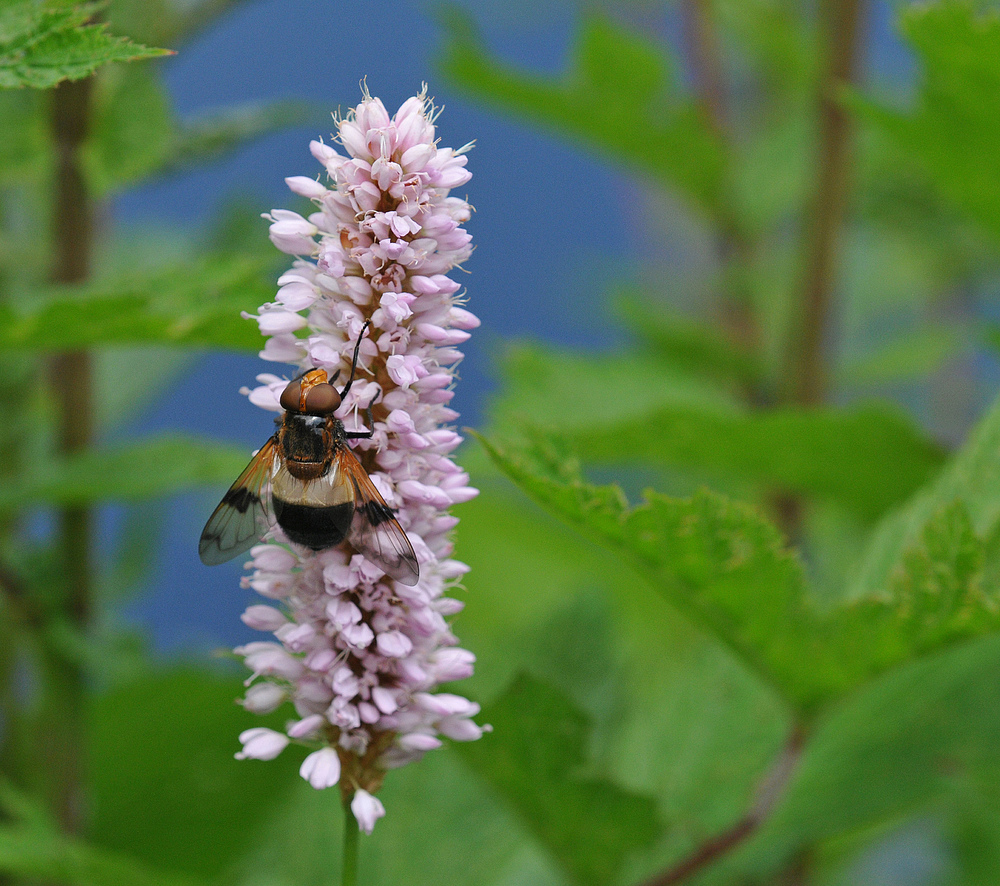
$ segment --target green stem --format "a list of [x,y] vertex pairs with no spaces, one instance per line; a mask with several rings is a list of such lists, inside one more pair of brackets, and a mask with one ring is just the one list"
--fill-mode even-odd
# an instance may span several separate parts
[[359,843],[360,830],[350,808],[350,798],[345,798],[343,805],[345,814],[344,821],[343,850],[342,875],[341,886],[356,886]]

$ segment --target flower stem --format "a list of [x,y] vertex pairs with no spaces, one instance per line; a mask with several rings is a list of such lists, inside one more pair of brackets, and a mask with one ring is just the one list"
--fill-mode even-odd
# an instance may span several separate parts
[[345,797],[343,805],[345,815],[344,820],[343,849],[342,872],[341,886],[356,886],[357,878],[357,868],[360,831],[350,807],[350,797]]

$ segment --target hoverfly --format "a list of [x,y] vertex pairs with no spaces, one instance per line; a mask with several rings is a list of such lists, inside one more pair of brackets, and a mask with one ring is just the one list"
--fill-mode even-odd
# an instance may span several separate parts
[[[353,383],[362,338],[371,321],[366,321],[355,345],[350,377],[340,393],[333,385],[339,375],[339,369],[329,380],[324,369],[312,369],[287,384],[278,402],[286,412],[276,421],[279,430],[262,446],[211,515],[200,537],[199,556],[206,565],[218,565],[246,551],[260,539],[273,517],[291,542],[319,551],[348,540],[353,547],[403,585],[415,585],[419,577],[418,563],[411,543],[347,442],[351,439],[371,438],[374,431],[346,431],[342,421],[334,416]],[[371,404],[366,409],[370,428],[373,424]]]

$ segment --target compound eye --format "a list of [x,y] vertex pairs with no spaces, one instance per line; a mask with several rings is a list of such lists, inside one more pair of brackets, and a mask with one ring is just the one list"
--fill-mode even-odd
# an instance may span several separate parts
[[279,403],[284,410],[289,411],[298,412],[301,393],[301,379],[292,380],[286,387],[279,398]]
[[331,385],[327,383],[322,383],[313,386],[306,391],[305,404],[307,413],[315,415],[327,415],[333,413],[341,404],[341,397],[338,391]]

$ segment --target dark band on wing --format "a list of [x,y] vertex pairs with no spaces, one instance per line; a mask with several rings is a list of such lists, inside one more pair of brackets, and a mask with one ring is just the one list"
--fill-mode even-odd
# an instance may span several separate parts
[[216,565],[227,561],[251,548],[260,538],[267,529],[270,512],[270,501],[264,489],[270,477],[274,460],[275,437],[271,437],[261,448],[225,495],[206,523],[199,542],[199,554],[205,565]]
[[246,487],[232,487],[223,498],[221,503],[235,509],[241,514],[245,514],[251,507],[255,507],[261,503],[261,497],[253,490]]
[[362,507],[364,512],[364,516],[373,527],[377,527],[381,524],[394,519],[394,510],[381,501],[370,499],[363,502]]
[[396,519],[392,508],[387,505],[364,468],[350,449],[344,446],[337,453],[337,467],[353,483],[355,494],[355,510],[349,540],[358,551],[401,584],[412,586],[419,581],[419,566],[412,545]]

